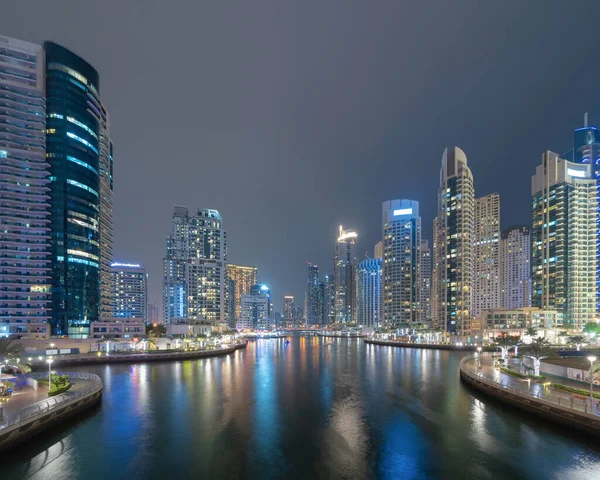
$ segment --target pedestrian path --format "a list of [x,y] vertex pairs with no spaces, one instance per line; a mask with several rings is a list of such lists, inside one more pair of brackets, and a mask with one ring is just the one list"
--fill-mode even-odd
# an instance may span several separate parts
[[[551,381],[540,382],[536,382],[529,379],[524,379],[507,374],[494,367],[494,362],[500,357],[491,355],[481,354],[481,366],[476,359],[468,360],[467,365],[469,368],[477,371],[482,374],[485,378],[495,382],[506,388],[538,398],[546,400],[556,404],[584,412],[592,413],[590,409],[590,402],[589,397],[584,397],[550,387]],[[557,379],[555,383],[559,383],[577,388],[582,389],[582,384],[567,380]],[[514,371],[520,372],[520,361],[517,359],[510,359],[509,363]],[[595,399],[593,403],[592,410],[594,414],[600,414],[599,401]]]

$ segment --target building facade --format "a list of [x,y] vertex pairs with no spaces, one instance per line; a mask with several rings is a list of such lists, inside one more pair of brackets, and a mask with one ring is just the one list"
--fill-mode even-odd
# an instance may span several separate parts
[[500,248],[501,308],[510,309],[522,308],[531,306],[531,264],[530,260],[531,252],[531,240],[530,231],[527,226],[517,226],[503,230],[501,236]]
[[458,147],[446,148],[442,157],[442,165],[440,173],[440,187],[438,193],[438,214],[434,221],[433,287],[433,322],[435,327],[440,328],[451,335],[464,336],[470,334],[472,316],[470,312],[472,284],[472,250],[474,239],[474,225],[475,209],[473,176],[467,164],[466,154]]
[[535,328],[541,336],[554,340],[556,339],[556,329],[563,326],[563,314],[556,310],[550,310],[527,307],[522,308],[510,309],[501,308],[491,309],[482,311],[480,315],[484,338],[492,342],[500,335],[520,336],[522,338],[526,336],[528,328]]
[[374,259],[367,259],[359,263],[356,270],[356,287],[357,309],[357,324],[364,327],[374,327],[382,325],[382,258],[376,258]]
[[324,295],[324,317],[325,324],[332,325],[335,321],[335,280],[333,274],[326,274],[323,281]]
[[500,195],[494,193],[475,199],[475,217],[474,230],[472,286],[472,297],[471,316],[478,318],[482,310],[500,307],[500,267],[499,263],[500,255]]
[[176,206],[173,218],[173,229],[166,239],[166,255],[163,261],[163,320],[166,325],[173,320],[187,319],[216,323],[225,322],[225,318],[226,238],[221,216],[218,211],[210,209],[200,209],[193,215],[189,215],[187,207]]
[[543,154],[542,164],[538,166],[532,180],[532,307],[558,311],[564,314],[564,324],[577,329],[583,328],[587,322],[594,320],[596,313],[596,181],[592,178],[591,165],[573,163],[561,158],[555,153],[548,151]]
[[391,200],[382,203],[382,219],[383,253],[382,270],[383,322],[389,325],[407,323],[417,323],[420,318],[420,292],[419,268],[421,237],[421,219],[419,215],[419,202],[411,200]]
[[51,317],[51,300],[50,211],[50,167],[45,154],[46,105],[44,98],[45,77],[42,46],[0,36],[0,244],[0,289],[2,293],[0,301],[0,329],[4,326],[7,334],[26,331],[49,336],[48,322]]
[[294,326],[294,296],[290,295],[285,295],[283,298],[283,321],[286,327],[290,328]]
[[118,263],[111,264],[113,280],[112,278],[114,305],[114,309],[111,316],[117,319],[137,319],[145,323],[149,323],[148,311],[147,284],[147,275],[145,269],[138,264]]
[[335,243],[334,254],[334,285],[335,307],[335,321],[339,323],[352,323],[354,320],[354,308],[356,304],[355,289],[355,269],[357,261],[356,252],[357,233],[350,230],[344,230],[341,225],[339,228],[339,235]]
[[422,240],[420,245],[419,258],[419,322],[424,324],[427,322],[431,322],[432,317],[431,298],[432,264],[431,251],[428,240]]
[[228,283],[227,295],[228,303],[228,316],[232,317],[233,324],[236,324],[241,315],[241,296],[244,294],[250,294],[250,288],[258,283],[258,267],[231,264],[227,264],[226,268]]

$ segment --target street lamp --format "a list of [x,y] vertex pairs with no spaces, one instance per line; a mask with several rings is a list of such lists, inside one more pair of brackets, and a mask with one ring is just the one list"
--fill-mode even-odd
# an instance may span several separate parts
[[587,358],[590,362],[590,406],[592,409],[593,405],[593,367],[594,363],[597,359],[597,357],[593,356],[588,356]]
[[51,365],[53,361],[53,359],[51,358],[49,358],[46,360],[49,366],[49,380],[48,378],[49,384],[49,392],[51,388]]

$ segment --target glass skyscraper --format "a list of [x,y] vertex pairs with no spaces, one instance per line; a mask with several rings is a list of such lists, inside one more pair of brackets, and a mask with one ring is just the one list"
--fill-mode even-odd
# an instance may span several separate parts
[[[52,329],[54,334],[75,337],[88,337],[91,323],[99,320],[101,304],[100,291],[101,271],[101,202],[106,209],[107,199],[101,201],[101,171],[108,175],[112,191],[112,157],[110,141],[108,137],[106,112],[100,101],[98,73],[89,63],[65,48],[52,42],[44,42],[46,61],[46,109],[47,119],[46,142],[46,156],[50,164],[51,176],[51,213],[52,227],[51,252],[53,265],[52,274]],[[105,219],[105,266],[106,296],[110,291],[110,257],[112,249],[112,221]],[[104,213],[112,219],[112,207]]]
[[356,271],[357,323],[362,326],[367,327],[379,326],[382,322],[382,259],[380,258],[362,260],[357,266]]

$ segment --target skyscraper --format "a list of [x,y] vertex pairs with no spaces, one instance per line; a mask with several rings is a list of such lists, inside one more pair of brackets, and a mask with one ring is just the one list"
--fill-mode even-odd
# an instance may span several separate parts
[[149,322],[148,312],[147,291],[147,275],[145,270],[139,264],[117,263],[111,264],[113,279],[112,284],[114,288],[113,296],[114,300],[114,308],[111,316],[118,319],[122,319],[127,318],[131,319],[135,318],[145,323]]
[[432,267],[431,252],[428,240],[422,240],[420,245],[419,276],[419,322],[424,323],[430,321],[432,317],[431,304],[431,293]]
[[283,321],[286,327],[294,327],[294,296],[290,295],[285,295],[283,299]]
[[588,125],[588,116],[585,112],[584,119],[584,126],[575,130],[574,135],[573,162],[578,163],[587,164],[591,165],[591,176],[596,182],[596,243],[597,247],[596,274],[596,306],[597,312],[600,312],[600,247],[600,208],[600,131],[595,127]]
[[358,325],[369,327],[380,326],[382,322],[382,258],[376,258],[374,259],[367,259],[359,263],[356,270],[356,287],[357,309],[357,321]]
[[512,309],[527,307],[531,307],[531,265],[530,261],[531,249],[530,231],[528,227],[524,226],[519,226],[506,229],[501,233],[500,252],[501,302],[501,308]]
[[304,328],[306,325],[306,319],[304,313],[304,309],[302,305],[295,305],[294,308],[294,327],[297,328]]
[[384,242],[380,241],[375,245],[374,250],[374,258],[383,258],[383,243]]
[[324,287],[324,319],[326,324],[333,324],[335,321],[335,289],[334,276],[330,274],[325,274],[323,283]]
[[383,320],[385,324],[414,323],[418,322],[420,317],[419,298],[419,290],[420,286],[419,273],[420,248],[421,240],[421,220],[419,214],[419,202],[411,200],[390,200],[382,203],[382,217],[383,257],[382,270],[383,302]]
[[44,74],[43,51],[41,46],[0,36],[0,244],[0,288],[2,295],[0,310],[0,322],[5,323],[17,318],[24,323],[44,323],[50,320],[51,260],[49,249],[50,227],[49,165],[45,155],[45,143],[46,113],[44,97]]
[[[101,312],[110,313],[112,234],[112,149],[108,133],[107,113],[100,100],[98,72],[87,62],[67,49],[52,42],[44,42],[46,65],[46,155],[51,167],[51,208],[52,232],[51,249],[53,264],[53,288],[52,321],[53,333],[75,337],[87,337],[90,332],[90,323],[98,320]],[[105,296],[101,302],[101,290]]]
[[500,270],[499,266],[500,220],[500,196],[494,193],[475,199],[475,211],[472,284],[472,299],[471,316],[478,318],[482,310],[500,307]]
[[226,235],[222,225],[222,219],[218,211],[210,209],[199,209],[195,215],[189,216],[187,207],[176,206],[173,218],[173,232],[167,236],[166,249],[166,256],[163,262],[163,295],[164,321],[166,325],[173,319],[205,320],[212,323],[225,322],[225,287]]
[[440,187],[438,193],[438,214],[434,221],[433,290],[433,316],[434,326],[441,328],[452,335],[469,335],[471,327],[471,316],[470,312],[472,283],[472,250],[474,238],[474,218],[475,214],[473,177],[467,163],[467,158],[464,152],[457,146],[444,151],[442,158],[442,165],[440,173]]
[[306,326],[322,325],[324,322],[323,316],[324,312],[324,288],[322,282],[319,281],[319,273],[318,266],[308,263],[308,274],[305,306]]
[[234,308],[233,317],[236,323],[241,314],[241,296],[244,294],[250,294],[250,288],[258,283],[257,267],[231,264],[227,264],[226,270],[228,279],[234,282],[234,289],[232,297],[230,300],[230,305]]
[[355,294],[355,269],[357,261],[356,254],[356,249],[357,233],[349,230],[344,230],[342,226],[339,227],[339,235],[335,243],[334,264],[334,282],[335,304],[335,321],[339,323],[350,323],[354,321],[353,314],[356,301]]
[[553,152],[548,151],[543,154],[542,164],[538,166],[532,180],[532,306],[547,309],[555,309],[564,314],[564,323],[579,329],[596,317],[596,183],[589,164],[576,164],[563,159]]
[[267,313],[268,320],[272,320],[273,307],[271,293],[270,289],[266,284],[262,284],[251,285],[250,292],[251,295],[264,295],[268,298]]

